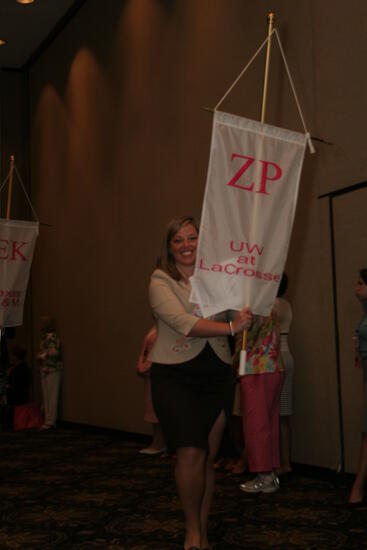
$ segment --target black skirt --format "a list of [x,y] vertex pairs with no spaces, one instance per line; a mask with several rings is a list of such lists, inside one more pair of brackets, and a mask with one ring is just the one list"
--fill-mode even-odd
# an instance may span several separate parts
[[167,447],[171,450],[186,446],[200,448],[208,450],[208,437],[212,427],[223,409],[228,419],[232,414],[233,396],[232,367],[221,360],[207,343],[205,347],[199,355],[189,361],[177,364],[169,364],[153,363],[151,370],[151,380],[153,405],[164,435]]

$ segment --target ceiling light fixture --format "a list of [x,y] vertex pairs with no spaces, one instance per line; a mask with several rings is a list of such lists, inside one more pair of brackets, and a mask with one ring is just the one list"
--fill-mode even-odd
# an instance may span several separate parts
[[34,2],[34,0],[15,0],[18,2],[16,3],[23,4],[30,4]]

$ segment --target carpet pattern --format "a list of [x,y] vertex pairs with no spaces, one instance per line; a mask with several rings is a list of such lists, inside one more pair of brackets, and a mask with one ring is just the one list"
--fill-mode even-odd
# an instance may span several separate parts
[[[79,427],[64,427],[51,431],[0,432],[0,509],[1,513],[0,549],[42,549],[174,550],[183,548],[183,516],[176,493],[173,477],[174,460],[170,458],[152,457],[136,454],[142,443],[120,432]],[[277,493],[265,495],[247,495],[239,490],[239,484],[250,476],[233,476],[219,470],[210,530],[216,550],[265,549],[367,549],[367,507],[351,511],[346,504],[352,477],[298,466],[290,481],[283,484]]]

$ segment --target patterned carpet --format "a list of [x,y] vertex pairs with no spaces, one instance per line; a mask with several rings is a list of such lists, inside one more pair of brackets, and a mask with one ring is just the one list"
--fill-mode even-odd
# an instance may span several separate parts
[[[75,549],[144,550],[149,549],[172,550],[183,548],[183,517],[176,494],[172,472],[174,460],[136,454],[142,443],[120,432],[69,426],[46,432],[32,431],[0,433],[0,508],[1,512],[0,549]],[[265,549],[338,549],[349,550],[367,548],[367,509],[349,510],[346,504],[351,478],[309,468],[298,467],[291,480],[283,484],[277,493],[268,495],[245,495],[237,487],[246,477],[234,477],[222,471],[218,472],[218,479],[211,524],[211,531],[216,550]]]

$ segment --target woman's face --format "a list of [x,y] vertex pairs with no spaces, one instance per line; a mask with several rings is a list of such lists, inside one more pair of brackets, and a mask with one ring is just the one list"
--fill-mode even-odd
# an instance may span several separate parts
[[191,224],[184,224],[172,238],[170,242],[170,251],[175,261],[177,267],[190,267],[195,265],[196,255],[198,233],[195,227]]
[[361,277],[359,277],[356,288],[356,290],[355,290],[357,298],[362,301],[367,300],[367,285],[366,285]]

